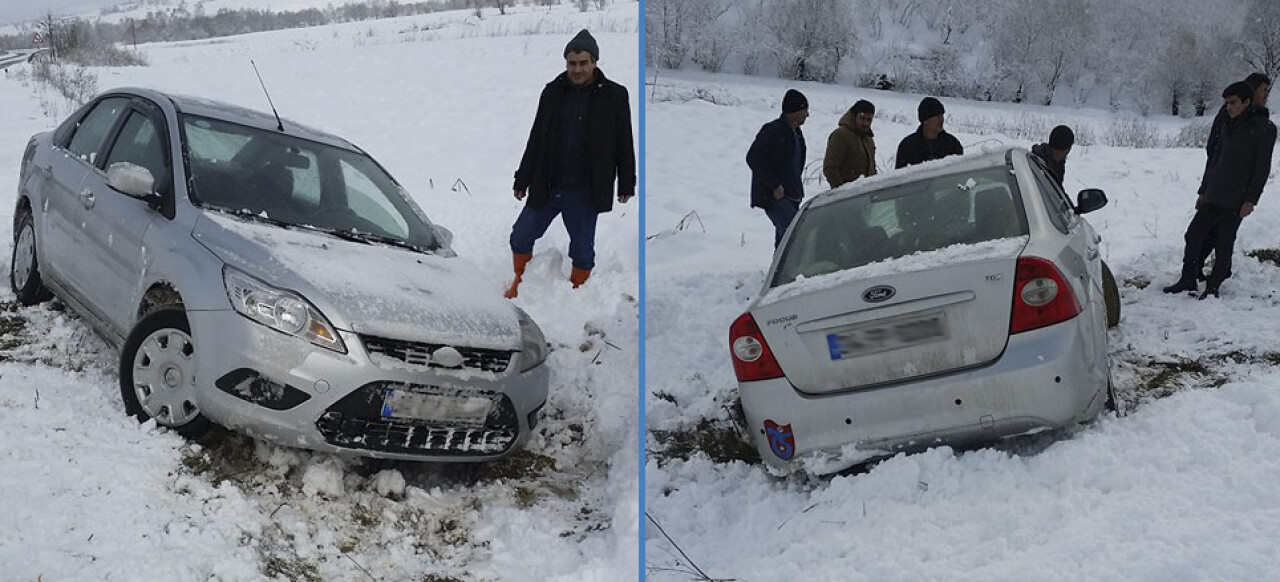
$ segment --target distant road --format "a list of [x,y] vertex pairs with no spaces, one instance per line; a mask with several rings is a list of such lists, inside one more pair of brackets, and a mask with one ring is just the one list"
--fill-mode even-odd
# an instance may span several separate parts
[[0,52],[0,69],[5,69],[11,65],[23,62],[28,61],[37,54],[49,50],[45,48],[39,49],[27,49],[8,52]]

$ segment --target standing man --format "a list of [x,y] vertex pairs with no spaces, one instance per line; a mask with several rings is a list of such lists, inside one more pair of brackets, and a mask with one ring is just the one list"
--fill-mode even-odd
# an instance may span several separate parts
[[875,142],[871,127],[874,116],[875,108],[871,101],[859,100],[840,119],[837,128],[829,135],[823,166],[824,175],[832,189],[861,177],[875,175],[877,171],[875,164]]
[[963,155],[963,147],[957,139],[943,129],[945,109],[940,101],[932,97],[925,97],[918,106],[918,117],[920,124],[916,132],[907,136],[900,142],[896,157],[896,168],[902,168],[906,166],[943,158],[950,155]]
[[782,116],[762,126],[749,149],[746,160],[752,171],[751,206],[763,208],[775,228],[775,250],[795,215],[804,196],[801,174],[805,163],[806,147],[800,127],[809,116],[807,98],[797,90],[788,89],[782,103]]
[[1206,288],[1200,299],[1219,295],[1219,287],[1230,271],[1235,236],[1242,220],[1253,212],[1268,177],[1276,136],[1276,128],[1252,103],[1254,88],[1243,81],[1229,86],[1223,93],[1228,120],[1222,127],[1215,152],[1210,156],[1211,163],[1203,176],[1196,204],[1197,211],[1185,234],[1185,247],[1181,277],[1176,283],[1163,289],[1164,293],[1178,293],[1197,290],[1196,274],[1200,273],[1204,262],[1200,251],[1210,232],[1216,229],[1217,237],[1214,247],[1215,258],[1214,267],[1207,279]]
[[[1253,88],[1252,107],[1265,118],[1269,117],[1269,111],[1266,106],[1271,81],[1268,76],[1260,72],[1256,72],[1249,75],[1244,81]],[[1222,130],[1228,119],[1225,104],[1219,111],[1212,123],[1210,134],[1206,146],[1207,159],[1205,173],[1214,162]],[[1213,228],[1208,232],[1201,250],[1201,263],[1203,263],[1213,251],[1218,237],[1217,229]],[[1206,280],[1207,276],[1201,272],[1197,274],[1198,280]],[[1197,192],[1198,196],[1204,195],[1202,184],[1201,190]],[[1224,279],[1231,277],[1229,271],[1224,274]]]
[[1074,143],[1074,135],[1071,129],[1063,124],[1052,129],[1048,142],[1035,145],[1031,148],[1031,152],[1042,159],[1045,163],[1050,175],[1061,188],[1063,184],[1065,173],[1065,162]]
[[598,214],[611,210],[616,177],[618,203],[625,203],[635,194],[636,168],[628,95],[625,87],[607,79],[596,65],[599,57],[598,43],[584,28],[567,45],[564,51],[566,70],[543,88],[523,157],[515,175],[513,190],[516,200],[528,199],[513,227],[510,239],[515,277],[504,296],[515,299],[527,263],[531,259],[535,241],[543,235],[556,216],[560,216],[570,237],[569,254],[572,261],[571,281],[575,289],[587,280],[594,265],[594,239]]

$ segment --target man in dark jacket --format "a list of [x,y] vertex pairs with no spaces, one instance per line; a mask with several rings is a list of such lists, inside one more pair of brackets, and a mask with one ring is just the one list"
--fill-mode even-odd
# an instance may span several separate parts
[[871,126],[875,111],[874,105],[867,100],[858,100],[841,118],[836,129],[829,135],[823,166],[824,175],[832,189],[863,176],[873,176],[878,172],[875,163],[875,141]]
[[807,98],[797,90],[788,89],[782,103],[782,116],[762,126],[749,149],[746,160],[752,171],[751,206],[762,208],[775,227],[775,249],[795,215],[804,196],[801,174],[805,163],[806,147],[800,127],[809,116]]
[[504,296],[514,298],[537,239],[541,237],[555,218],[560,215],[570,238],[569,255],[572,261],[571,281],[575,289],[587,280],[594,265],[594,239],[598,214],[611,211],[616,177],[618,203],[625,203],[635,194],[636,168],[628,95],[625,87],[607,79],[596,65],[599,55],[598,44],[585,28],[569,42],[564,51],[566,71],[547,84],[542,93],[523,157],[515,175],[513,190],[516,200],[528,199],[513,227],[510,239],[515,277]]
[[1200,299],[1218,295],[1220,285],[1230,271],[1234,241],[1241,221],[1252,213],[1268,177],[1276,138],[1276,127],[1252,103],[1254,88],[1243,82],[1236,82],[1223,92],[1228,119],[1223,126],[1208,168],[1203,176],[1196,204],[1197,211],[1185,235],[1185,247],[1181,277],[1176,283],[1163,289],[1167,293],[1178,293],[1197,290],[1196,274],[1203,268],[1203,257],[1200,251],[1210,232],[1216,229],[1217,237],[1214,247],[1215,258],[1214,267],[1207,279],[1206,288]]
[[[1271,81],[1268,76],[1260,72],[1256,72],[1249,75],[1244,81],[1253,88],[1253,96],[1251,102],[1254,109],[1264,117],[1269,117],[1269,111],[1266,106]],[[1206,173],[1213,162],[1217,151],[1222,129],[1228,119],[1225,104],[1219,111],[1212,123],[1210,134],[1206,146],[1207,159],[1206,164]],[[1201,261],[1205,261],[1213,251],[1217,238],[1217,228],[1210,230],[1201,249]],[[1196,278],[1204,281],[1207,277],[1201,272]],[[1230,278],[1231,273],[1227,271],[1224,278]],[[1199,191],[1197,195],[1202,195],[1204,191]]]
[[1071,129],[1064,125],[1059,125],[1052,130],[1048,142],[1035,145],[1031,148],[1031,152],[1039,157],[1044,161],[1049,174],[1061,188],[1065,175],[1065,162],[1074,143],[1074,135]]
[[932,97],[925,97],[918,106],[918,117],[920,124],[916,132],[907,136],[900,142],[896,157],[896,168],[902,168],[906,166],[943,158],[949,155],[963,155],[963,147],[957,139],[943,129],[945,109],[940,101]]

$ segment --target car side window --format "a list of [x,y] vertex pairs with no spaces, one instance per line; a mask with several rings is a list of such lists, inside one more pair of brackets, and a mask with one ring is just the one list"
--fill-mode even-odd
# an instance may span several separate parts
[[1037,182],[1037,189],[1040,193],[1044,202],[1050,220],[1058,231],[1064,234],[1068,233],[1073,212],[1071,206],[1067,204],[1056,183],[1045,171],[1041,166],[1039,161],[1032,156],[1031,162],[1031,172]]
[[112,97],[100,101],[81,121],[76,128],[67,148],[72,153],[92,164],[96,162],[97,157],[107,136],[123,112],[128,111],[128,99],[123,97]]
[[113,163],[126,162],[143,167],[150,171],[155,182],[155,191],[168,192],[169,166],[161,134],[154,121],[144,114],[135,111],[130,114],[110,151],[104,167],[109,168]]

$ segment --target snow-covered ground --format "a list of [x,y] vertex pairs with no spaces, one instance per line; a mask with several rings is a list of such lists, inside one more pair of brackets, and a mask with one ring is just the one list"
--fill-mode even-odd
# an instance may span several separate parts
[[[1122,418],[1109,414],[1061,439],[1039,436],[993,448],[960,453],[947,448],[889,459],[857,475],[776,479],[748,461],[729,419],[737,396],[726,341],[729,325],[759,290],[772,253],[773,230],[763,212],[749,208],[750,175],[744,155],[760,125],[778,116],[786,83],[777,80],[663,71],[646,89],[646,405],[647,416],[646,511],[674,542],[648,526],[646,548],[648,580],[698,580],[694,565],[714,580],[1275,580],[1280,561],[1280,491],[1273,485],[1280,476],[1280,294],[1280,267],[1245,256],[1245,251],[1280,248],[1279,163],[1257,210],[1241,227],[1232,277],[1217,301],[1165,295],[1158,289],[1175,279],[1205,155],[1202,149],[1141,149],[1077,144],[1067,164],[1066,190],[1103,187],[1111,202],[1087,218],[1103,237],[1103,255],[1121,283],[1122,321],[1109,337],[1113,375],[1132,414]],[[1098,144],[1133,122],[1108,112],[945,100],[948,128],[969,148],[998,143],[1029,148],[1035,128],[1041,142],[1055,124],[1066,123]],[[803,127],[808,145],[807,194],[820,193],[821,160],[828,135],[842,113],[860,97],[876,103],[877,166],[890,172],[897,143],[916,127],[917,96],[815,84],[793,84],[807,94],[812,115]],[[1143,123],[1161,135],[1174,136],[1189,120],[1153,117]],[[692,444],[711,453],[677,454]]]
[[[123,416],[114,353],[57,303],[19,310],[6,284],[0,296],[0,565],[5,580],[626,580],[638,575],[638,206],[634,201],[600,217],[597,266],[588,285],[574,292],[568,284],[567,236],[557,223],[539,243],[517,302],[539,322],[553,345],[551,394],[543,422],[524,451],[503,462],[475,466],[400,464],[384,467],[232,437],[199,445]],[[639,126],[638,4],[618,2],[605,11],[580,12],[568,6],[477,19],[453,13],[142,47],[151,67],[95,70],[101,87],[147,86],[269,110],[249,60],[255,60],[282,116],[343,136],[369,151],[413,194],[432,220],[452,229],[457,252],[491,283],[475,293],[501,293],[510,276],[509,230],[522,205],[511,197],[511,184],[543,85],[563,69],[562,47],[579,28],[590,28],[601,43],[601,70],[631,89],[633,125]],[[0,82],[0,208],[12,209],[20,161],[28,136],[54,127],[67,112],[67,105],[21,76],[22,64]],[[11,221],[0,219],[0,239],[11,240]],[[0,264],[8,272],[8,250]]]

